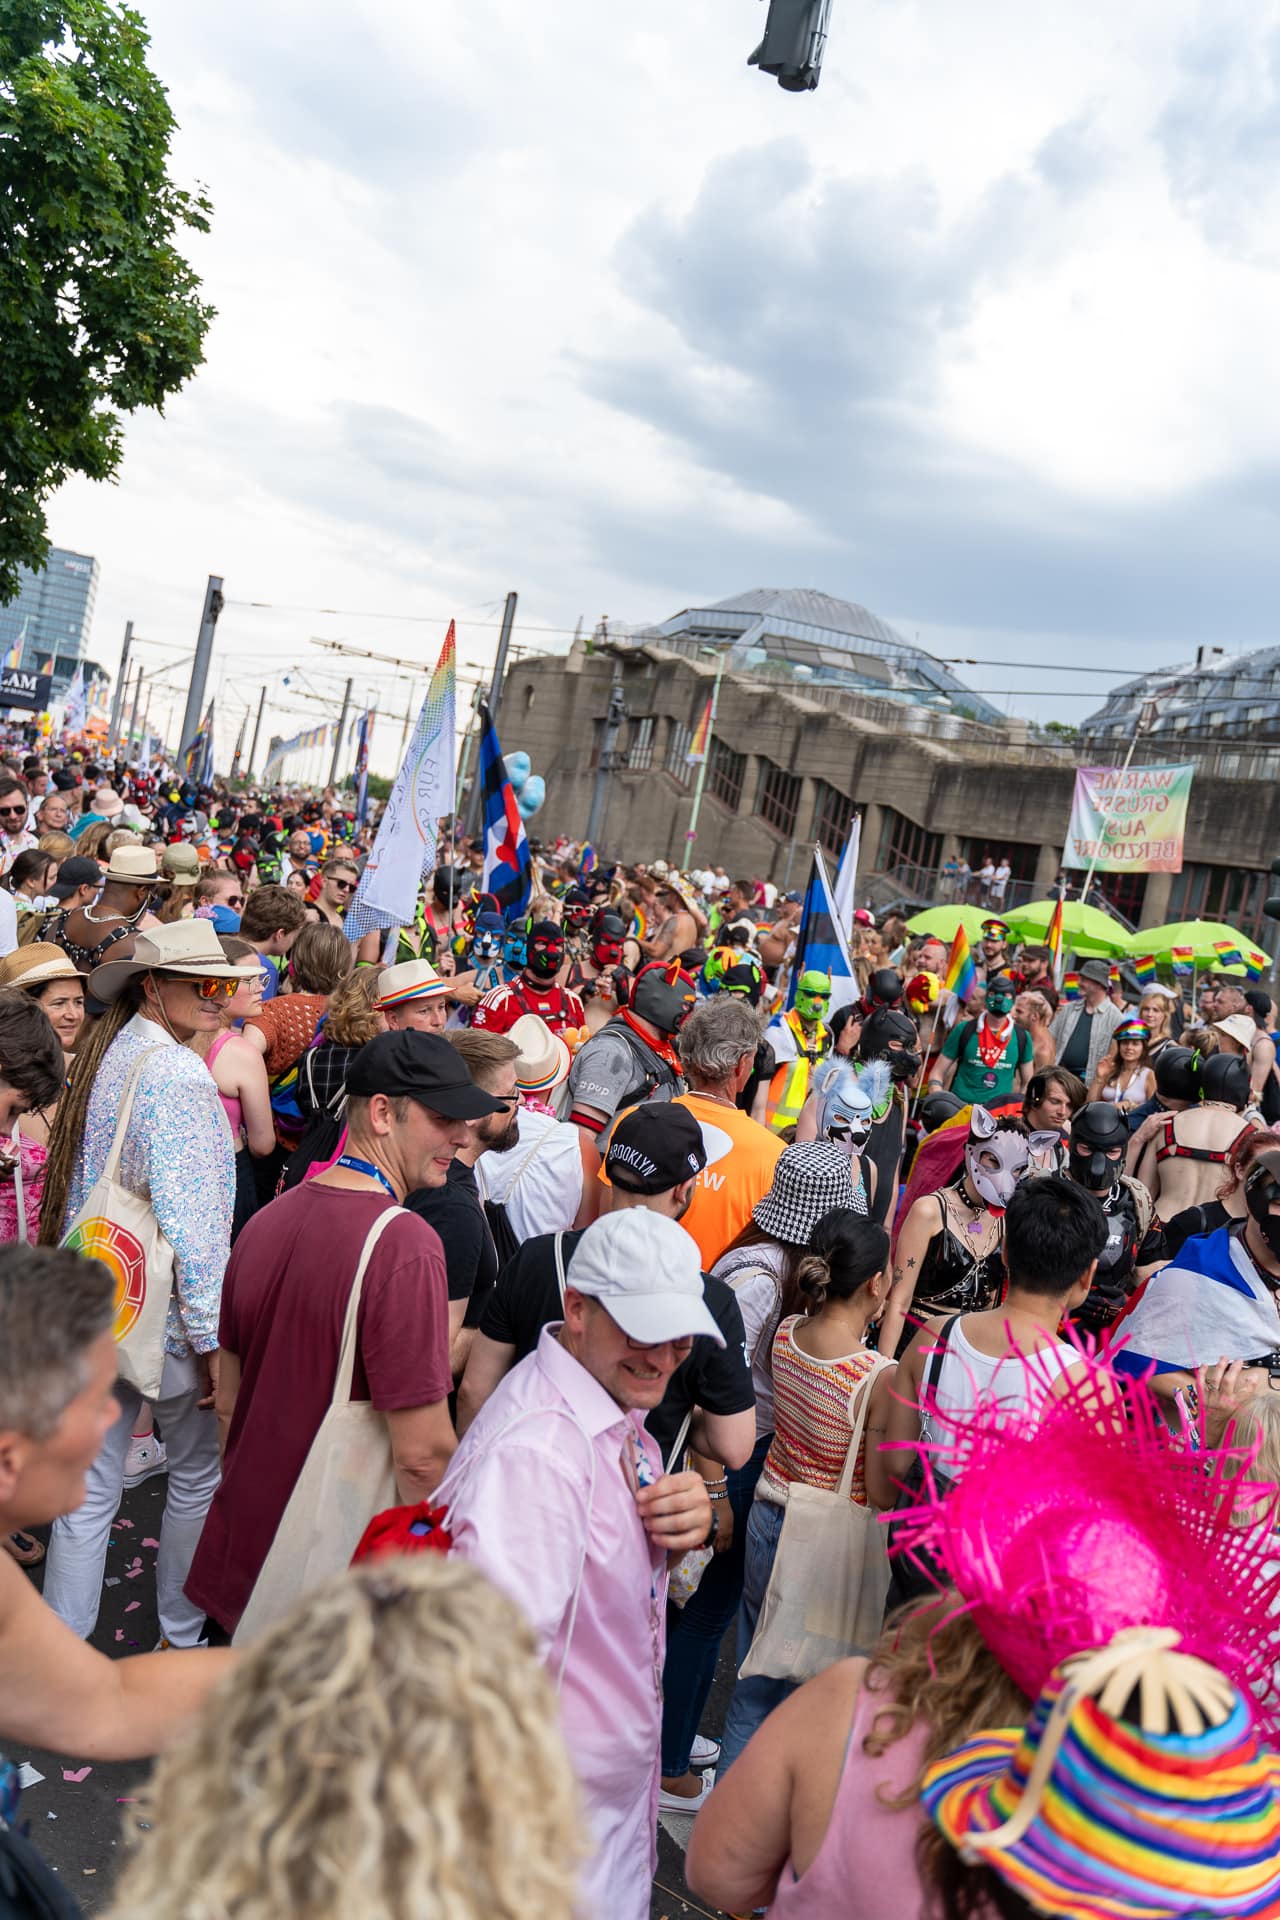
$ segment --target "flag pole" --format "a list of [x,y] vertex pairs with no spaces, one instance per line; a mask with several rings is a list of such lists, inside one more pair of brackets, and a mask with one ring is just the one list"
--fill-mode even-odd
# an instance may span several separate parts
[[724,667],[725,656],[722,652],[718,661],[712,690],[706,747],[706,751],[699,766],[699,770],[693,798],[689,823],[685,836],[686,844],[686,856],[692,853],[700,810],[712,748],[712,734],[717,716],[719,694]]
[[914,1118],[923,1095],[929,1055],[932,1050],[942,1009],[942,995],[940,991],[935,1007],[934,1015],[929,1037],[921,1063],[919,1078],[909,1109],[909,1118]]

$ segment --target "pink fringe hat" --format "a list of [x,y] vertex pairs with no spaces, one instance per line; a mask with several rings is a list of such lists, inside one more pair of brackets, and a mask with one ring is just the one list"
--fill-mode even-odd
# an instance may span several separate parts
[[[1038,1412],[1009,1412],[988,1396],[969,1413],[944,1416],[955,1438],[944,1445],[921,1442],[924,1482],[918,1506],[896,1516],[903,1549],[926,1549],[954,1587],[995,1657],[1030,1698],[1038,1696],[1059,1663],[1132,1627],[1174,1627],[1183,1650],[1221,1669],[1254,1704],[1260,1727],[1269,1740],[1280,1740],[1280,1695],[1274,1670],[1280,1651],[1280,1532],[1232,1525],[1232,1508],[1278,1491],[1244,1478],[1256,1448],[1192,1449],[1167,1429],[1148,1386],[1130,1383],[1118,1408],[1115,1375],[1082,1354],[1085,1374],[1058,1397],[1037,1398]],[[1021,1363],[1034,1373],[1034,1356]]]

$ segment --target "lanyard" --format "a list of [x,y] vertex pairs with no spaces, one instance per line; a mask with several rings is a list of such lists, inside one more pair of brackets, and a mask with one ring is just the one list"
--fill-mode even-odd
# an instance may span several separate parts
[[378,1181],[394,1201],[397,1197],[394,1187],[381,1169],[368,1161],[350,1154],[343,1154],[336,1161],[337,1166],[362,1173]]

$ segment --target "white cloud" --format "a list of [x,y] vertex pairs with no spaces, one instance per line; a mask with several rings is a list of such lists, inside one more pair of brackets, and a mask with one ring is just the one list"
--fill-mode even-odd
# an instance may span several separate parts
[[[215,230],[192,250],[218,313],[205,368],[162,418],[132,422],[118,487],[68,486],[50,514],[55,541],[97,553],[103,570],[94,653],[113,661],[125,618],[173,647],[193,642],[206,573],[223,572],[230,600],[432,616],[423,624],[229,607],[218,639],[228,707],[268,682],[278,731],[324,717],[277,682],[291,664],[334,692],[347,668],[308,643],[318,633],[431,664],[450,611],[485,622],[460,626],[464,663],[490,656],[502,593],[517,586],[524,623],[571,630],[580,615],[635,622],[750,584],[812,584],[866,603],[912,632],[982,636],[982,651],[1142,667],[1183,651],[1186,634],[1238,647],[1273,638],[1280,283],[1257,202],[1275,187],[1277,3],[1094,0],[1030,12],[1015,0],[835,0],[826,71],[816,95],[791,97],[744,64],[764,17],[754,0],[604,10],[587,0],[470,0],[423,7],[408,0],[225,0],[216,10],[142,0],[181,129],[174,168],[212,192]],[[400,736],[391,724],[374,737],[384,757]]]

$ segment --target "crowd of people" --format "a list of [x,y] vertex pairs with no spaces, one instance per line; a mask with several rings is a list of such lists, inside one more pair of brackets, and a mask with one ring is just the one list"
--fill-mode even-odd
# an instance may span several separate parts
[[[636,1920],[649,1912],[657,1816],[687,1821],[689,1886],[718,1908],[786,1915],[1280,1914],[1280,1698],[1273,1645],[1280,1496],[1280,1119],[1272,1001],[1225,975],[1131,991],[1104,961],[1081,962],[1078,997],[1060,997],[1045,947],[1016,944],[993,911],[963,1008],[945,990],[946,946],[860,908],[849,931],[856,981],[844,991],[803,946],[800,896],[714,869],[606,865],[567,841],[535,847],[529,895],[512,908],[486,890],[484,848],[446,829],[408,925],[349,928],[374,830],[341,794],[196,788],[178,773],[10,751],[0,775],[0,1740],[95,1758],[162,1755],[114,1895],[113,1914],[549,1916]],[[93,1649],[110,1533],[127,1490],[163,1474],[155,1651],[111,1661]],[[74,1913],[22,1831],[15,1769],[0,1758],[0,1912]],[[723,1642],[736,1680],[723,1728],[708,1713]],[[1004,899],[1005,860],[982,897]]]

